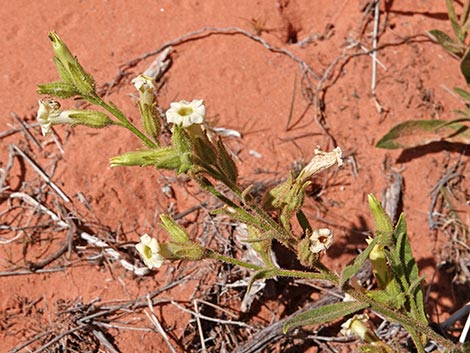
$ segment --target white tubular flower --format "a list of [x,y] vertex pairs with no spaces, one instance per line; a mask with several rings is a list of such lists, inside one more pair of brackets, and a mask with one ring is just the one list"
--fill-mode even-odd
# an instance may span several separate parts
[[135,87],[139,92],[140,100],[142,104],[152,105],[155,100],[155,96],[156,88],[155,80],[151,77],[141,74],[136,77],[131,81]]
[[161,266],[165,260],[159,252],[160,250],[160,246],[157,240],[153,238],[146,234],[144,234],[140,239],[139,243],[135,245],[136,248],[142,257],[145,264],[149,269],[162,267]]
[[325,251],[332,245],[333,241],[333,235],[332,231],[326,228],[315,230],[314,230],[310,238],[311,243],[310,250],[315,254],[322,252],[320,251]]
[[41,127],[42,134],[45,136],[49,134],[50,132],[51,125],[62,124],[68,124],[73,123],[73,119],[69,117],[69,112],[60,110],[60,104],[56,101],[52,99],[46,99],[44,100],[38,100],[39,106],[37,116],[37,120]]
[[206,112],[203,100],[194,100],[190,102],[183,100],[179,102],[174,102],[170,103],[170,107],[166,113],[167,122],[176,124],[181,126],[185,128],[190,126],[193,124],[202,124],[204,120]]

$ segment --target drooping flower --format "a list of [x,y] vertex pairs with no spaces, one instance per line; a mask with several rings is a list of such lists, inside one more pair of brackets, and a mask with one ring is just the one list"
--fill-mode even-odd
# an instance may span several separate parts
[[38,100],[39,106],[37,116],[37,120],[40,125],[42,133],[45,136],[49,134],[50,132],[51,125],[73,123],[73,121],[68,115],[64,115],[60,108],[60,103],[52,99]]
[[179,102],[174,102],[170,103],[170,107],[166,113],[167,122],[176,124],[180,125],[184,128],[191,126],[193,124],[202,124],[204,120],[206,112],[205,106],[203,100],[194,100],[190,102],[183,100]]
[[314,175],[333,166],[337,163],[339,168],[343,163],[342,158],[342,151],[340,147],[336,147],[333,151],[329,152],[325,152],[318,149],[314,151],[315,154],[311,161],[307,164],[299,174],[298,179],[305,181]]
[[160,253],[160,246],[157,240],[153,238],[146,234],[141,236],[139,244],[134,245],[140,254],[145,264],[149,269],[161,267],[165,259]]
[[37,114],[37,120],[40,125],[42,133],[45,136],[49,134],[52,125],[64,124],[77,125],[84,125],[95,128],[102,128],[113,123],[105,113],[92,110],[83,110],[73,109],[61,111],[59,102],[49,98],[43,100],[39,100],[39,106]]
[[333,235],[332,231],[326,228],[321,228],[323,229],[314,230],[310,238],[311,246],[310,245],[310,250],[315,254],[322,252],[320,251],[325,251],[332,245],[333,241]]

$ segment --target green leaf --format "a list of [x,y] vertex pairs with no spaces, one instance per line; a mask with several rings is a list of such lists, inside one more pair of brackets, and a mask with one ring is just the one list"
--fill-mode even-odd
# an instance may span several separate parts
[[456,87],[454,87],[454,91],[459,95],[466,101],[470,103],[470,92],[467,91],[463,89]]
[[463,56],[465,50],[448,35],[444,32],[439,30],[431,30],[426,33],[431,37],[431,38],[437,42],[446,50],[450,53],[458,56],[459,58]]
[[284,324],[283,331],[284,335],[289,329],[306,325],[310,325],[326,323],[343,317],[364,309],[368,307],[369,304],[357,302],[340,302],[313,309],[304,313],[298,315],[290,319]]
[[419,320],[424,323],[427,323],[424,307],[424,299],[422,289],[420,284],[421,280],[416,262],[413,256],[407,233],[406,221],[404,216],[402,213],[398,221],[394,231],[394,237],[396,240],[395,257],[399,259],[399,263],[392,266],[392,270],[396,271],[399,276],[400,281],[404,287],[405,293],[409,294],[410,298],[411,313],[414,318]]
[[343,288],[345,283],[353,276],[356,274],[368,258],[370,253],[374,247],[377,243],[379,239],[378,237],[375,237],[369,244],[367,248],[356,257],[352,265],[346,266],[342,271],[339,283],[340,288]]
[[467,84],[470,84],[470,47],[465,53],[462,58],[460,64],[460,68],[462,73],[465,78]]
[[452,28],[455,34],[461,43],[465,39],[463,36],[459,22],[457,18],[453,4],[453,0],[446,0],[446,3],[448,11],[449,19],[451,23]]
[[377,142],[376,147],[388,149],[411,148],[428,144],[432,142],[444,141],[454,143],[470,144],[470,130],[468,126],[451,121],[433,120],[411,120],[399,124],[394,127],[384,136]]

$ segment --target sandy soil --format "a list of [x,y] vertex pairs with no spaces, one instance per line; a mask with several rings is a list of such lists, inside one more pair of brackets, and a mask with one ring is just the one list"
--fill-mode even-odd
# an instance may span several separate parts
[[[160,213],[178,214],[206,202],[209,207],[216,204],[187,179],[149,169],[108,167],[108,159],[114,155],[139,148],[138,140],[116,128],[100,130],[55,128],[55,137],[41,137],[39,127],[34,125],[37,106],[36,84],[57,80],[47,31],[56,30],[101,86],[122,77],[107,96],[127,114],[137,120],[134,89],[129,81],[149,66],[155,54],[130,67],[126,64],[172,41],[171,66],[163,78],[158,99],[163,110],[174,100],[205,99],[210,124],[241,132],[242,138],[226,137],[226,142],[237,154],[242,184],[274,185],[287,175],[293,164],[310,160],[317,145],[326,151],[340,145],[346,155],[344,168],[315,179],[317,187],[306,201],[312,221],[319,227],[330,226],[335,232],[335,242],[325,259],[338,272],[365,245],[363,232],[372,228],[366,200],[369,192],[381,197],[391,169],[399,171],[404,179],[403,202],[413,250],[428,287],[427,306],[434,321],[441,321],[470,298],[456,282],[451,262],[459,259],[447,232],[430,229],[428,219],[433,188],[450,169],[461,163],[459,172],[464,175],[468,152],[465,146],[439,144],[407,151],[388,151],[375,148],[374,143],[397,123],[411,119],[451,119],[462,103],[449,89],[464,85],[456,61],[423,34],[430,29],[450,30],[444,1],[385,1],[381,8],[376,94],[376,102],[371,95],[372,58],[365,52],[371,48],[373,20],[367,1],[282,0],[188,1],[31,1],[18,0],[1,6],[0,107],[0,151],[2,175],[6,173],[12,151],[24,151],[43,169],[71,201],[54,192],[23,157],[14,157],[1,195],[0,294],[0,352],[13,351],[38,334],[45,333],[27,346],[34,351],[69,329],[75,332],[57,341],[67,343],[69,351],[111,351],[103,342],[109,342],[120,352],[172,352],[144,311],[151,314],[144,296],[153,292],[154,312],[176,352],[201,350],[196,324],[182,307],[195,310],[196,297],[229,308],[235,315],[228,318],[260,328],[294,311],[315,293],[313,287],[295,300],[286,300],[286,283],[273,284],[258,301],[249,315],[239,312],[241,292],[227,292],[218,283],[228,283],[241,275],[211,262],[170,264],[145,277],[138,277],[73,233],[58,230],[57,223],[33,207],[27,206],[11,193],[29,194],[63,219],[70,219],[115,248],[126,261],[134,262],[132,245],[145,232],[164,239],[166,235],[156,222]],[[223,237],[214,230],[214,222],[205,206],[181,219],[191,233],[218,247],[229,246],[229,227],[224,226]],[[203,324],[208,351],[231,351],[257,331],[223,326],[224,330],[209,328]],[[101,315],[97,329],[108,338],[100,340],[91,331],[77,329],[77,319],[113,307],[112,315]],[[73,247],[36,273],[31,273],[31,264],[49,257],[68,240]],[[469,199],[464,181],[456,195],[455,207],[468,223]],[[317,344],[288,341],[270,349],[284,351],[288,345],[292,352],[323,350]],[[311,84],[305,80],[298,60],[311,69]],[[27,127],[34,140],[21,129],[20,120]],[[198,30],[188,41],[180,37]],[[73,107],[74,101],[67,101],[62,106]],[[312,98],[318,88],[320,101]],[[470,280],[462,274],[460,283]],[[288,116],[294,99],[292,118]]]

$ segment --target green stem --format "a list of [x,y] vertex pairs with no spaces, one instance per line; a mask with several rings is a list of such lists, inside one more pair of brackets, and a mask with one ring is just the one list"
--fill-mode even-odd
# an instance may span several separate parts
[[[431,329],[428,325],[413,319],[398,311],[389,308],[383,304],[377,302],[370,298],[363,292],[356,290],[346,290],[347,293],[359,301],[370,305],[371,309],[385,316],[389,320],[400,323],[403,327],[409,331],[413,338],[413,340],[419,339],[417,333],[423,334],[428,338],[435,341],[440,345],[451,351],[455,349],[455,345],[451,342]],[[414,343],[419,347],[420,343]]]
[[251,269],[257,271],[263,270],[264,268],[247,262],[243,261],[227,256],[221,254],[211,250],[209,250],[208,255],[209,258],[218,260],[235,265],[242,267]]
[[140,131],[137,127],[132,124],[122,112],[113,105],[109,105],[97,95],[95,94],[88,97],[82,97],[89,102],[96,105],[100,106],[106,110],[118,119],[122,126],[126,128],[139,138],[148,148],[157,148],[158,146],[150,139]]
[[277,276],[285,277],[300,278],[319,280],[324,280],[329,281],[337,285],[338,285],[339,280],[337,276],[330,272],[318,273],[295,270],[277,269],[273,269],[272,272]]

